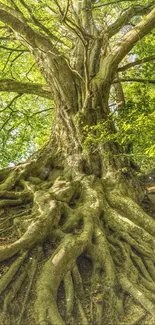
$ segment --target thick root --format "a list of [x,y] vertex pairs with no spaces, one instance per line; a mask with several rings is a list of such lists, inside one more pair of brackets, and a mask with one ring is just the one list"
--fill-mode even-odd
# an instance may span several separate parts
[[27,256],[27,253],[24,253],[22,256],[17,258],[11,266],[7,272],[0,280],[0,294],[5,290],[13,278],[14,276],[17,272],[23,262]]
[[[76,175],[75,180],[67,179],[62,175],[53,180],[52,175],[46,183],[36,177],[31,176],[28,180],[21,180],[24,171],[19,170],[16,184],[20,189],[17,196],[11,187],[11,182],[15,176],[8,175],[8,179],[1,184],[0,193],[3,209],[0,221],[3,236],[8,225],[14,229],[15,241],[10,243],[8,237],[0,248],[0,259],[2,263],[2,274],[0,282],[2,313],[0,317],[0,322],[4,325],[40,325],[74,325],[87,325],[91,324],[102,325],[126,325],[144,324],[150,318],[153,323],[155,319],[154,303],[155,299],[155,257],[154,220],[145,214],[137,204],[129,198],[116,199],[115,192],[105,193],[102,181],[93,176]],[[12,203],[9,214],[4,203],[9,199]],[[18,205],[18,212],[12,205],[19,199],[23,202]],[[26,192],[26,200],[23,198]],[[15,309],[18,308],[18,316]]]

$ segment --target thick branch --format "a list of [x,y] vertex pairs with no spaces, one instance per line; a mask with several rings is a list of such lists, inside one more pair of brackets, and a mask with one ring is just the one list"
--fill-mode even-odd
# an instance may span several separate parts
[[[31,28],[27,23],[26,19],[21,19],[21,15],[19,15],[19,12],[5,5],[0,2],[0,21],[9,26],[12,30],[16,32],[18,36],[22,37],[22,42],[24,43],[26,42],[27,47],[31,48],[29,49],[36,48],[42,48],[42,50],[46,51],[51,50],[55,55],[59,55],[58,51],[49,39],[45,36],[41,34],[40,34]],[[53,37],[53,39],[59,41],[59,39],[52,34],[50,32],[50,37]],[[35,24],[38,25],[38,21],[36,22],[35,20]],[[40,27],[43,27],[40,22]]]
[[28,44],[26,44],[30,49],[36,47],[37,49],[39,45],[43,45],[42,46],[45,44],[47,51],[47,47],[52,47],[52,43],[47,39],[43,36],[36,32],[29,26],[27,24],[25,21],[21,21],[14,12],[10,12],[10,8],[0,3],[0,21],[1,21],[8,26],[13,30],[19,35],[23,38],[23,43],[24,41]]
[[121,28],[128,24],[131,19],[132,18],[137,15],[141,14],[145,14],[148,10],[154,3],[154,1],[147,6],[132,6],[127,10],[112,24],[108,27],[108,33],[109,37],[111,37],[120,31]]
[[123,66],[117,69],[119,70],[116,71],[120,72],[124,71],[138,65],[151,61],[155,60],[155,55],[150,56],[145,58],[135,60],[134,62],[130,62],[130,63]]
[[130,31],[123,37],[122,38],[120,43],[111,50],[111,53],[106,56],[101,62],[99,72],[97,76],[97,79],[103,82],[107,81],[107,79],[110,83],[113,78],[116,71],[118,65],[121,61],[129,52],[139,40],[140,40],[152,30],[155,26],[155,7],[147,16]]
[[28,6],[24,0],[20,0],[21,4],[26,8],[29,14],[32,19],[32,20],[35,24],[37,26],[46,34],[53,40],[54,40],[58,42],[60,42],[59,38],[58,38],[50,32],[50,30],[43,25],[35,16],[33,13],[32,8],[31,10],[30,6]]
[[26,23],[26,19],[22,13],[8,6],[1,2],[0,3],[0,11],[3,10],[9,13],[16,18],[25,23]]
[[41,97],[50,98],[50,99],[52,98],[52,94],[48,87],[48,86],[45,85],[21,82],[9,79],[2,79],[4,80],[0,80],[0,91],[15,92],[20,94],[24,94],[24,93],[37,95]]
[[[22,43],[28,47],[33,54],[40,68],[42,73],[50,86],[57,100],[60,95],[60,91],[63,98],[64,107],[68,105],[69,109],[77,109],[77,104],[76,99],[77,95],[73,73],[69,67],[65,59],[59,52],[57,49],[47,37],[37,32],[33,29],[26,23],[22,22],[7,11],[0,8],[0,19],[3,23],[8,25],[15,33],[15,35]],[[70,92],[67,90],[70,89]],[[48,74],[46,73],[48,70]]]
[[130,31],[122,38],[120,45],[119,45],[115,47],[114,48],[112,52],[113,53],[114,61],[115,64],[119,64],[120,62],[133,47],[136,43],[151,31],[155,26],[155,7],[145,18]]
[[107,6],[114,4],[117,4],[123,2],[130,2],[128,1],[132,2],[136,2],[136,0],[119,0],[115,1],[109,2],[103,4],[97,5],[96,5],[92,8],[94,9]]
[[93,33],[94,31],[95,29],[96,31],[95,25],[93,20],[92,11],[92,1],[88,0],[82,0],[80,5],[79,6],[79,10],[80,14],[83,27],[87,30],[89,30],[89,33]]
[[[134,78],[119,78],[119,82],[139,82],[144,83],[155,84],[155,80],[148,79]],[[118,80],[114,80],[114,83],[118,83]]]

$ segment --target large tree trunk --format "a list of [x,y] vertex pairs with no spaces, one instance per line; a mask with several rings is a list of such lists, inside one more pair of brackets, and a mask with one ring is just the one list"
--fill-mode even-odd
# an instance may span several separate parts
[[[2,239],[2,246],[0,246],[0,259],[2,267],[0,282],[1,302],[0,325],[56,325],[73,324],[78,325],[155,324],[155,259],[154,255],[155,245],[155,221],[143,211],[139,204],[143,195],[143,191],[137,179],[131,161],[121,157],[122,150],[118,144],[111,141],[101,144],[85,153],[83,146],[85,138],[84,126],[92,127],[102,120],[107,121],[109,112],[108,101],[110,89],[118,64],[135,43],[152,29],[154,25],[155,9],[140,23],[123,38],[122,44],[117,45],[112,52],[107,53],[106,42],[106,34],[101,38],[89,16],[83,15],[83,27],[91,22],[86,34],[94,33],[94,38],[78,40],[74,50],[76,54],[75,70],[71,68],[59,54],[50,41],[33,30],[15,16],[14,19],[7,8],[0,8],[0,19],[14,30],[17,38],[29,48],[34,56],[43,75],[46,79],[55,100],[55,116],[49,141],[42,150],[31,157],[26,163],[0,171],[0,228]],[[109,128],[111,134],[116,133],[115,126],[111,121]],[[117,24],[107,32],[111,37]]]

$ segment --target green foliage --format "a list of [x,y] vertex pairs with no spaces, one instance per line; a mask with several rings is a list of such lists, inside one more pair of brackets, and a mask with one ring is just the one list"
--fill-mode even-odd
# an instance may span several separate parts
[[[110,113],[107,121],[101,121],[96,125],[89,127],[88,126],[84,128],[84,132],[86,137],[84,144],[85,150],[91,147],[95,150],[98,146],[106,144],[108,142],[113,141],[119,144],[124,149],[122,155],[132,155],[137,162],[141,165],[145,165],[145,167],[150,164],[155,157],[155,144],[154,146],[155,138],[154,126],[155,124],[155,111],[151,112],[143,112],[139,111],[135,108],[132,108],[128,114],[124,113],[120,115],[116,115],[115,113]],[[115,126],[115,130],[112,134],[111,130],[111,126],[113,123]],[[132,151],[128,152],[129,145],[131,150]],[[128,107],[125,109],[129,109]]]
[[[26,159],[31,154],[42,146],[48,139],[50,132],[50,128],[52,121],[52,117],[53,101],[34,95],[18,94],[18,88],[17,93],[5,92],[0,92],[0,168],[16,164]],[[27,48],[18,41],[14,39],[14,35],[12,31],[1,23],[0,24],[0,36],[1,40],[0,45],[0,80],[6,79],[16,80],[33,84],[34,83],[45,83],[44,79],[41,74],[32,55]],[[28,16],[26,9],[22,8],[23,13]],[[10,1],[4,1],[4,3],[10,6]],[[19,0],[18,4],[21,9],[21,7]],[[32,7],[34,7],[34,2]],[[39,15],[41,16],[41,11]]]
[[1,116],[0,125],[0,130],[1,134],[0,141],[0,166],[5,168],[9,164],[16,164],[25,159],[31,154],[35,151],[39,149],[48,139],[50,133],[50,129],[52,118],[52,114],[53,102],[44,98],[39,97],[35,96],[25,95],[15,95],[11,93],[9,95],[5,93],[1,93],[1,108],[0,112]]

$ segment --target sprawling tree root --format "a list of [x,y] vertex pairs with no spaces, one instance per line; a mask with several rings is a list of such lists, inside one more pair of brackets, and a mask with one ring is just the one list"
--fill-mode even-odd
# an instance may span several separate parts
[[28,178],[30,166],[21,166],[3,178],[0,187],[0,205],[1,209],[0,220],[0,230],[2,237],[2,244],[0,248],[0,258],[2,267],[0,280],[1,306],[0,324],[7,325],[34,325],[66,325],[79,324],[83,325],[150,324],[155,323],[155,241],[154,237],[155,231],[155,221],[141,209],[137,203],[129,195],[125,194],[120,186],[105,186],[105,182],[95,176],[77,173],[73,180],[61,170],[52,170],[45,179],[40,179],[35,174]]

